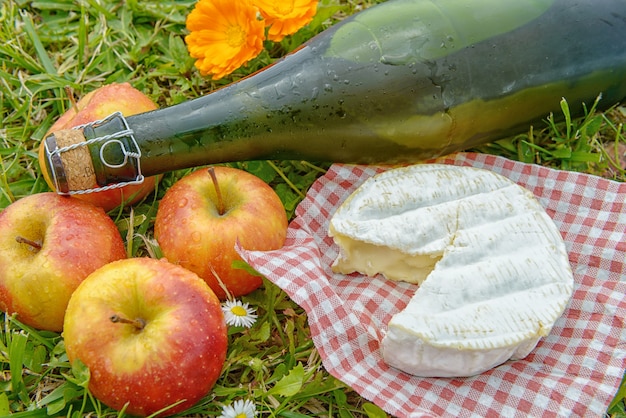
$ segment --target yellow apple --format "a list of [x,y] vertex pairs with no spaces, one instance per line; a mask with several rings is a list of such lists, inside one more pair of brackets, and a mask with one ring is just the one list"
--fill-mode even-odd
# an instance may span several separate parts
[[[125,116],[146,112],[156,109],[157,105],[147,96],[127,83],[113,83],[101,87],[88,93],[62,115],[56,121],[46,134],[44,138],[55,132],[105,118],[118,110]],[[122,204],[131,205],[139,201],[154,190],[158,176],[146,177],[142,184],[136,185],[128,185],[120,188],[92,193],[73,195],[76,197],[101,207],[106,211],[112,210]],[[54,189],[54,185],[49,174],[46,169],[43,140],[39,149],[39,161],[43,176],[50,188]]]
[[96,269],[112,261],[126,257],[124,243],[115,224],[102,209],[87,202],[49,192],[28,196],[16,201],[0,212],[0,309],[10,314],[17,313],[17,319],[26,324],[39,329],[61,332],[66,307],[72,293],[85,278]]
[[188,409],[209,393],[221,373],[227,352],[227,330],[219,300],[203,280],[190,271],[166,261],[142,257],[123,260],[107,264],[87,277],[73,294],[68,305],[65,321],[64,336],[67,355],[72,364],[79,358],[90,370],[89,391],[106,405],[118,410],[125,408],[125,412],[134,416],[147,416],[174,404],[179,403],[164,413],[169,415]]
[[262,283],[262,279],[242,269],[233,268],[233,262],[241,259],[235,248],[236,243],[248,250],[274,250],[282,247],[285,241],[288,223],[284,207],[279,197],[269,185],[256,176],[243,170],[221,166],[213,167],[215,178],[214,182],[208,168],[200,169],[180,179],[169,188],[160,202],[155,221],[154,232],[163,254],[169,261],[179,264],[203,277],[219,298],[224,299],[227,295],[222,286],[234,297],[244,295],[258,288]]

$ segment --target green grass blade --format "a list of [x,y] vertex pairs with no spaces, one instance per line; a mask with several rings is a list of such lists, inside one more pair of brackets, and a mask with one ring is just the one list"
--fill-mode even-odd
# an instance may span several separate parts
[[24,28],[32,42],[36,50],[39,59],[44,68],[48,74],[56,75],[57,73],[56,67],[54,65],[40,39],[34,26],[32,18],[28,12],[24,11],[19,11],[23,19]]
[[28,393],[26,391],[26,386],[23,380],[23,369],[26,345],[27,345],[28,337],[24,332],[14,332],[11,336],[11,341],[9,345],[9,364],[11,375],[11,381],[12,391],[19,397],[22,402],[29,403]]

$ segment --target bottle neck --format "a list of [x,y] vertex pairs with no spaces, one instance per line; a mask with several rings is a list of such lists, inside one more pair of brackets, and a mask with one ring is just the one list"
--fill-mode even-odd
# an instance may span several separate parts
[[319,95],[318,80],[322,79],[318,62],[323,60],[306,47],[289,56],[288,61],[282,60],[254,75],[195,99],[151,112],[129,117],[128,121],[142,149],[142,163],[144,172],[148,174],[162,172],[163,168],[177,169],[221,162],[266,159],[306,159],[317,161],[325,159],[324,154],[304,147],[294,146],[294,142],[307,133],[302,128],[307,113],[311,117],[315,102]]

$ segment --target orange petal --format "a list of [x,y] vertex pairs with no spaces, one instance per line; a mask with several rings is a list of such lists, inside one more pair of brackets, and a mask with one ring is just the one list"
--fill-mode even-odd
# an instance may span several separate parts
[[270,0],[253,0],[255,5],[259,8],[262,15],[266,21],[266,25],[271,26],[268,35],[269,40],[280,41],[287,35],[293,34],[310,22],[313,18],[317,10],[318,0],[282,0],[278,2]]
[[263,48],[264,30],[265,23],[257,19],[257,9],[249,1],[215,0],[199,0],[192,12],[188,15],[186,24],[190,34],[184,37],[191,57],[199,59],[195,64],[203,75],[213,74],[213,79],[218,79],[227,75],[259,54]]

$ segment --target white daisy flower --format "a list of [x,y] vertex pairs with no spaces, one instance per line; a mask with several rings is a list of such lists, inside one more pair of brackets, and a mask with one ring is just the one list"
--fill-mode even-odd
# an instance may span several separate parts
[[236,400],[233,404],[229,405],[223,407],[222,414],[217,418],[252,418],[256,417],[256,406],[252,401],[248,400]]
[[222,305],[222,310],[225,316],[225,320],[228,325],[235,326],[241,326],[249,328],[256,322],[257,316],[254,309],[250,307],[248,303],[243,303],[238,300],[227,300]]

